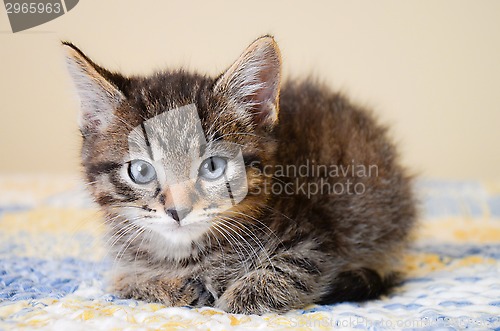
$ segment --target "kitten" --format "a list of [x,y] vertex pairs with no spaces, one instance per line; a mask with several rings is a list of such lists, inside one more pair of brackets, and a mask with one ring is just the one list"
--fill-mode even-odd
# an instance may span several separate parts
[[91,193],[106,216],[110,249],[116,258],[113,280],[114,291],[122,297],[163,303],[169,306],[212,306],[235,313],[283,312],[315,303],[324,304],[346,301],[360,301],[377,298],[393,285],[394,271],[415,219],[415,207],[410,178],[398,162],[397,153],[383,126],[379,125],[369,112],[320,84],[309,81],[281,82],[281,59],[278,47],[272,37],[266,35],[254,41],[223,75],[213,78],[180,70],[157,73],[147,77],[126,77],[98,66],[72,44],[64,42],[69,70],[81,100],[80,130],[83,138],[82,161]]

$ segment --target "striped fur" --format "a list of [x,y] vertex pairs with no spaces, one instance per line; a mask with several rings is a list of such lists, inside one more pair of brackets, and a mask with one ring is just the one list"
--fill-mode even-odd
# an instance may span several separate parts
[[[160,72],[147,77],[125,77],[98,66],[73,45],[65,43],[68,66],[82,101],[80,128],[82,132],[82,162],[90,191],[105,214],[110,252],[115,261],[113,286],[118,295],[177,306],[188,305],[198,306],[211,305],[231,312],[248,313],[282,312],[309,304],[367,300],[383,294],[393,283],[398,260],[415,221],[415,209],[410,177],[398,163],[397,153],[387,134],[370,113],[322,85],[311,81],[281,82],[280,52],[271,36],[257,39],[221,77],[212,78],[180,70]],[[132,155],[146,159],[153,154],[162,154],[156,168],[173,169],[176,174],[185,174],[199,166],[197,156],[184,156],[182,151],[203,155],[215,141],[240,146],[245,166],[231,174],[234,180],[246,181],[249,194],[240,202],[227,210],[221,192],[228,189],[189,177],[179,185],[160,180],[144,185],[134,184],[127,171]],[[193,104],[197,110],[203,133],[209,144],[205,146],[188,134],[196,124],[194,119],[187,118],[176,125],[170,122],[153,125],[156,137],[132,153],[129,141],[132,131],[166,111]],[[282,165],[298,167],[307,164],[346,167],[352,164],[377,167],[377,176],[357,176],[347,172],[344,176],[305,175],[297,177],[265,172],[266,168]],[[363,194],[304,192],[300,187],[321,183],[328,186],[354,184],[364,188]],[[178,224],[165,211],[174,201],[190,210]],[[297,184],[293,193],[273,192],[272,187]]]

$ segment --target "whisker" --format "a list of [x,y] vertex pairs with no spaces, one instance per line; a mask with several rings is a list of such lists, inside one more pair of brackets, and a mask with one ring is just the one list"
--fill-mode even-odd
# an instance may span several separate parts
[[[275,270],[274,265],[269,255],[268,251],[257,236],[251,232],[251,230],[247,228],[244,224],[232,218],[230,218],[226,219],[235,223],[240,226],[240,230],[241,228],[246,234],[250,236],[250,237],[254,243],[258,245],[263,254],[265,254],[266,257],[270,264],[273,269],[274,270]],[[256,256],[259,260],[260,264],[263,265],[262,261],[254,249]],[[250,245],[247,240],[248,245]]]
[[240,215],[244,217],[247,217],[255,221],[264,227],[270,232],[268,233],[265,231],[261,231],[267,234],[269,239],[271,234],[278,240],[278,244],[282,244],[282,241],[280,237],[266,224],[260,220],[252,216],[245,213],[240,212],[231,210],[224,211],[227,212],[234,213]]
[[216,235],[213,233],[212,228],[211,226],[209,229],[210,234],[213,235],[213,236],[217,243],[220,249],[221,254],[223,262],[224,268],[224,276],[226,276],[226,268],[227,268],[225,255],[224,253],[224,249],[223,249],[221,244]]
[[240,261],[244,264],[245,272],[248,272],[248,266],[244,263],[243,263],[245,259],[244,258],[243,251],[237,248],[237,240],[233,245],[233,243],[228,237],[228,236],[233,237],[222,228],[219,227],[217,222],[216,224],[215,222],[214,229],[218,231],[230,245],[236,252],[238,256]]
[[125,248],[121,249],[115,257],[115,259],[113,265],[117,262],[119,262],[123,257],[125,253],[130,246],[132,242],[140,236],[145,230],[146,229],[142,227],[138,227],[140,228],[135,232],[135,237],[134,235],[130,236],[130,238],[124,243],[126,244]]
[[[234,234],[239,236],[242,241],[239,241],[240,243],[249,245],[253,252],[253,256],[251,251],[250,253],[246,247],[246,245],[242,246],[245,250],[247,253],[249,257],[249,259],[252,259],[252,256],[258,257],[258,253],[256,252],[254,247],[248,243],[248,242],[241,234],[236,231],[230,226],[229,225],[224,223],[225,222],[221,222],[220,225],[225,227],[228,231],[228,232],[232,231]],[[228,220],[223,220],[226,221]]]

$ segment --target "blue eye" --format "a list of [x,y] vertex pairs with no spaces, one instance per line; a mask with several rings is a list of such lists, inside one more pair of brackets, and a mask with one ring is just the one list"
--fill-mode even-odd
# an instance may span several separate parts
[[153,166],[149,163],[143,160],[134,160],[129,163],[128,173],[130,177],[135,183],[140,184],[148,184],[156,178],[156,172]]
[[218,179],[220,177],[224,174],[227,164],[227,160],[221,157],[213,156],[215,157],[210,157],[204,160],[200,166],[199,171],[199,176],[205,179],[212,180]]

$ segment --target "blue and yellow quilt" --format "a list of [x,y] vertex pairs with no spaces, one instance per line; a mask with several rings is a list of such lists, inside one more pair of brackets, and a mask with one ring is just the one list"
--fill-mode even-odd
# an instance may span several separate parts
[[425,330],[454,330],[469,329],[500,330],[500,183],[459,182],[420,180],[417,186],[422,212],[419,230],[415,234],[415,242],[405,258],[406,281],[390,296],[366,303],[346,303],[322,306],[314,305],[282,315],[249,316],[230,314],[211,308],[169,308],[161,305],[117,298],[106,290],[105,274],[111,262],[106,260],[101,236],[103,231],[100,215],[76,179],[63,177],[3,176],[0,180],[0,329],[93,330],[142,330],[165,329],[225,330],[240,329],[307,330],[316,329]]

